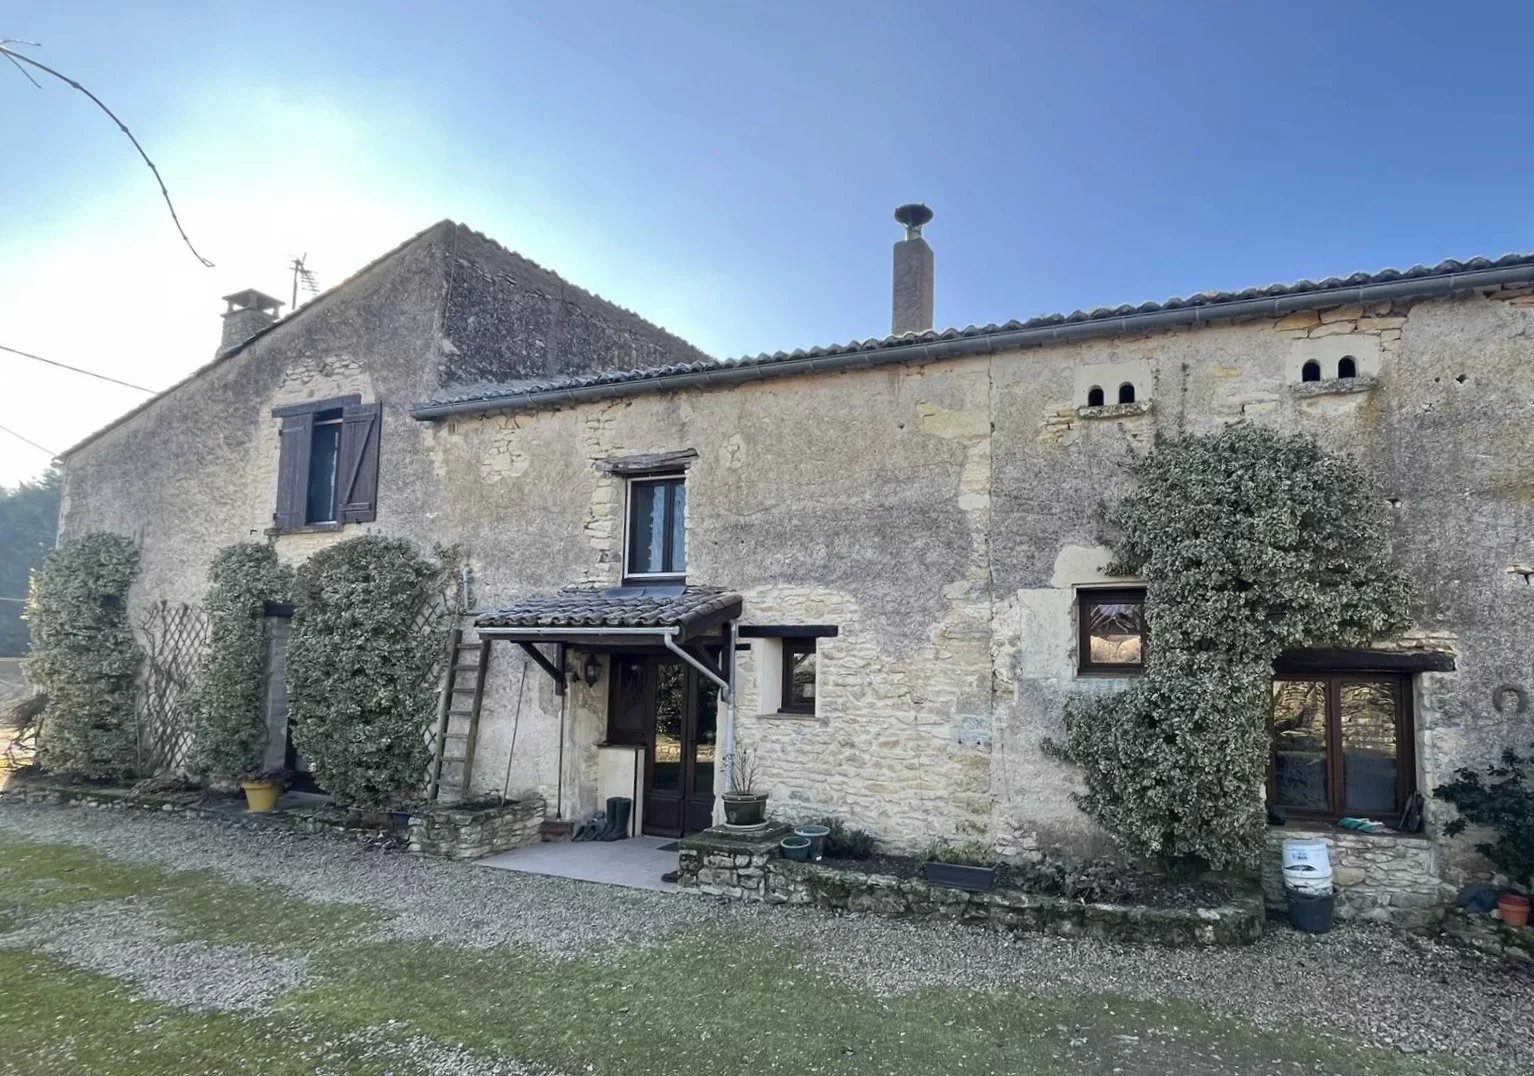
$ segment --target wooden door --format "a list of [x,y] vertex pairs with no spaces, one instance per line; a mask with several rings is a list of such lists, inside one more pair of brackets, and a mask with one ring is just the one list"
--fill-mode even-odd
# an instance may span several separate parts
[[[655,657],[646,659],[644,674],[624,677],[625,690],[643,692],[641,703],[646,736],[643,831],[648,835],[677,837],[705,829],[711,824],[714,800],[714,770],[718,723],[717,691],[691,667],[677,660]],[[614,713],[634,714],[636,699],[613,699]]]

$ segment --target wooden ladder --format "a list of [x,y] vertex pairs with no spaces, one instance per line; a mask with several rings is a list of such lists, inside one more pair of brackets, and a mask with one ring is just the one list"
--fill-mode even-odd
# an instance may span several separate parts
[[[447,669],[440,700],[429,794],[430,802],[462,800],[469,794],[491,645],[489,638],[464,643],[462,629],[453,629],[449,640]],[[452,781],[450,766],[459,766],[458,781]],[[468,696],[467,708],[459,701]]]

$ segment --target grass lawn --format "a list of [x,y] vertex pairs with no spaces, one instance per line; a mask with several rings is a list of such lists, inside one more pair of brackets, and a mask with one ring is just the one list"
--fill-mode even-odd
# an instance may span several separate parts
[[[711,1076],[763,1076],[776,1073],[1000,1074],[1451,1073],[1467,1071],[1441,1059],[1411,1057],[1311,1033],[1277,1034],[1185,1002],[1132,1001],[1112,996],[1033,996],[1017,990],[927,989],[888,998],[875,997],[820,969],[793,945],[774,943],[769,930],[691,930],[607,956],[562,960],[508,946],[480,951],[424,941],[383,940],[377,928],[389,914],[366,906],[310,903],[204,872],[174,873],[109,859],[87,849],[0,837],[0,933],[0,1019],[5,1029],[0,1074],[262,1074],[595,1073],[600,1074],[707,1073]],[[116,975],[86,970],[15,933],[50,916],[91,915],[125,900],[178,939],[224,947],[248,968],[296,957],[306,960],[307,979],[250,1012],[197,1011],[146,998],[128,970]],[[142,951],[147,966],[165,944],[163,932]]]

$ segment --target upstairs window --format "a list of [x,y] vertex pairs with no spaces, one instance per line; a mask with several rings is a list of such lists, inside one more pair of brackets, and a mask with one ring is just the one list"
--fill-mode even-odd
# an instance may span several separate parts
[[685,481],[681,475],[630,478],[628,492],[626,578],[634,579],[681,580],[686,574]]
[[1146,646],[1146,630],[1144,613],[1145,593],[1142,589],[1086,589],[1078,591],[1079,669],[1083,672],[1137,672],[1143,669]]
[[277,505],[274,514],[274,531],[282,532],[376,520],[377,510],[380,420],[380,404],[362,404],[358,395],[278,407],[271,413],[280,420]]

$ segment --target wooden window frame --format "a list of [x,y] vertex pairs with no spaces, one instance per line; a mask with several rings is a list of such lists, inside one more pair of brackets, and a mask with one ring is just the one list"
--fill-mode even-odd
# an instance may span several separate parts
[[816,669],[818,682],[818,645],[816,636],[786,636],[781,638],[780,689],[779,713],[792,714],[815,714],[819,694],[807,701],[795,701],[793,693],[792,656],[796,654],[816,655]]
[[[1144,587],[1116,587],[1092,588],[1082,587],[1077,590],[1076,610],[1078,655],[1078,673],[1094,675],[1141,675],[1144,671],[1149,642],[1148,630],[1144,623],[1146,592]],[[1090,632],[1087,610],[1088,605],[1115,600],[1121,603],[1133,603],[1141,606],[1142,614],[1140,662],[1135,663],[1115,663],[1095,662],[1091,659]]]
[[[625,582],[686,583],[686,474],[672,472],[629,476],[625,490],[623,562]],[[666,572],[632,572],[629,567],[634,563],[634,543],[637,533],[634,521],[634,490],[638,484],[675,483],[683,490],[683,541],[681,570]],[[672,497],[667,496],[663,526],[666,542],[670,542],[674,521]]]
[[1267,803],[1290,819],[1331,823],[1350,814],[1346,801],[1346,775],[1343,758],[1341,724],[1341,692],[1343,684],[1351,682],[1393,681],[1396,685],[1396,794],[1391,816],[1386,822],[1393,826],[1416,790],[1415,723],[1412,675],[1396,670],[1371,670],[1350,669],[1274,673],[1273,682],[1323,682],[1325,686],[1326,723],[1327,809],[1322,811],[1286,806],[1278,802],[1273,744],[1271,694],[1267,725],[1270,739],[1266,785]]

